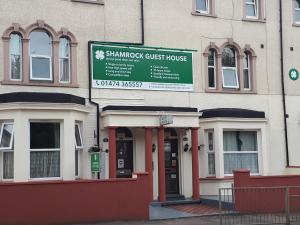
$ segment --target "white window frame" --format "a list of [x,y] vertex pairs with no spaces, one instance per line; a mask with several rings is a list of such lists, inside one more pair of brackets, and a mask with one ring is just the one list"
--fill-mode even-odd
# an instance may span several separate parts
[[209,14],[210,12],[210,0],[204,0],[206,3],[206,11],[200,10],[197,9],[197,0],[194,1],[196,1],[195,4],[195,11],[202,14]]
[[[247,18],[254,19],[258,19],[258,9],[259,11],[258,4],[258,0],[254,0],[254,2],[250,2],[247,0],[246,1],[245,5],[246,9],[245,11],[246,17]],[[254,6],[255,14],[255,16],[251,16],[247,15],[247,6],[250,5]]]
[[[29,141],[28,139],[29,147],[29,180],[43,181],[46,180],[61,180],[62,178],[62,153],[61,149],[62,139],[62,123],[59,121],[53,120],[45,120],[47,121],[41,120],[35,120],[33,121],[29,121],[29,127],[28,125],[29,131],[28,129],[29,136],[28,134]],[[60,125],[60,148],[48,149],[31,149],[30,146],[30,139],[31,135],[30,130],[30,124],[33,123],[59,123]],[[32,178],[30,176],[30,166],[31,168],[30,161],[30,153],[33,152],[48,152],[46,151],[51,151],[55,152],[59,151],[60,153],[60,176],[58,177],[50,177]]]
[[[70,83],[71,79],[71,57],[70,53],[71,55],[70,46],[70,40],[66,38],[64,39],[67,39],[69,44],[68,53],[69,57],[61,57],[61,55],[59,55],[59,82],[62,83]],[[68,59],[68,65],[69,69],[68,72],[69,70],[68,77],[68,81],[61,81],[61,65],[60,60],[63,59]],[[59,50],[60,48],[60,42],[59,44]]]
[[[80,178],[81,176],[81,162],[83,147],[84,149],[82,135],[81,131],[82,123],[76,122],[75,125],[74,140],[75,138],[75,155],[77,151],[78,157],[78,173],[76,176],[76,167],[75,170],[75,178]],[[76,136],[76,126],[78,127],[80,142],[81,142],[81,146],[79,146],[77,145]]]
[[[211,130],[205,130],[205,134],[206,148],[206,154],[207,156],[206,155],[207,163],[207,177],[216,176],[216,159],[215,142],[215,138],[214,131],[213,129]],[[215,166],[215,172],[214,174],[210,174],[209,169],[209,159],[208,161],[209,157],[208,158],[209,154],[214,154],[215,158],[215,163],[214,168]],[[213,138],[213,150],[209,150],[209,134],[212,134]]]
[[294,15],[295,13],[294,17],[294,21],[296,24],[300,24],[300,19],[299,22],[296,18],[296,11],[300,11],[300,5],[298,9],[296,6],[297,5],[295,0],[294,5],[294,12],[295,10]]
[[[249,66],[245,68],[243,63],[243,79],[244,77],[244,70],[248,70],[248,76],[249,88],[245,88],[244,86],[244,90],[251,90],[251,67],[250,62],[251,64],[250,59],[250,54],[248,53],[244,53],[247,57],[248,65]],[[244,84],[245,86],[245,83]]]
[[[222,140],[223,138],[224,132],[229,131],[236,132],[240,131],[241,132],[256,132],[257,147],[257,151],[224,151],[224,144],[223,146],[222,153],[223,151],[223,156],[226,154],[246,154],[257,154],[258,166],[258,173],[251,173],[251,175],[260,175],[261,171],[260,158],[261,152],[258,141],[259,139],[259,132],[258,130],[246,129],[248,130],[232,129],[224,129],[222,132]],[[226,174],[225,171],[225,160],[223,160],[224,167],[223,165],[224,176],[233,176],[233,173]]]
[[[214,62],[214,65],[213,66],[209,65],[209,62],[208,65],[208,88],[210,89],[214,89],[212,90],[216,89],[216,54],[215,50],[212,50]],[[214,69],[214,87],[210,87],[209,84],[209,69],[212,68]],[[209,55],[208,58],[209,60]]]
[[20,79],[14,79],[12,78],[11,69],[11,55],[12,57],[10,45],[9,46],[9,68],[10,80],[15,81],[21,81],[23,76],[22,77],[23,73],[23,57],[22,59],[23,55],[23,49],[22,49],[23,47],[22,38],[20,34],[13,33],[10,35],[18,35],[20,37],[21,41],[21,45],[20,60]]
[[5,125],[12,125],[13,127],[12,132],[12,136],[11,138],[9,147],[0,147],[0,150],[10,150],[12,149],[12,145],[14,136],[14,123],[12,122],[3,122],[1,126],[0,137],[0,141],[2,140],[3,130]]
[[[52,70],[52,56],[50,56],[46,55],[30,54],[30,79],[33,80],[50,81],[52,81],[53,77]],[[32,72],[33,68],[32,67],[32,58],[42,58],[49,59],[49,64],[50,68],[49,73],[50,71],[50,78],[34,78]],[[52,55],[52,48],[51,50],[51,55]]]
[[[223,67],[222,65],[222,76],[223,88],[239,88],[239,81],[237,71],[237,65],[236,63],[236,67]],[[235,73],[236,81],[237,85],[235,86],[231,86],[225,85],[224,73],[224,69],[227,70],[233,70]]]

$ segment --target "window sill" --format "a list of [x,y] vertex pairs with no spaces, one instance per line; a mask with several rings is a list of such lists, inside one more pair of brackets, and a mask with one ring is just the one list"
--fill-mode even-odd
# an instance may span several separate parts
[[223,90],[209,89],[204,90],[208,93],[218,93],[223,94],[221,93],[225,94],[223,93],[232,94],[257,94],[257,92],[253,91],[247,91],[245,90],[243,91],[230,89],[230,90],[221,89]]
[[291,25],[294,27],[300,27],[300,23],[297,23],[295,22]]
[[201,178],[198,180],[203,181],[231,181],[233,180],[233,176],[226,176],[223,178],[209,177]]
[[62,87],[73,88],[77,88],[80,86],[77,84],[68,84],[58,83],[58,84],[42,82],[36,82],[26,83],[18,81],[1,81],[1,84],[4,85],[14,85],[31,86],[35,86],[52,87]]
[[200,12],[193,11],[192,13],[191,11],[191,15],[198,16],[202,16],[206,17],[217,18],[217,15],[213,14],[200,13]]
[[266,23],[266,19],[260,19],[248,18],[244,17],[242,20],[242,21],[249,22]]
[[70,0],[73,2],[83,3],[92,4],[104,5],[104,1],[102,0],[90,1],[92,0]]

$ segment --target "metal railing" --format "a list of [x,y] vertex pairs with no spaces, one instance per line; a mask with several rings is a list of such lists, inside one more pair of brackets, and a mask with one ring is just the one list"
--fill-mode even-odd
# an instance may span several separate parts
[[300,224],[300,187],[256,187],[254,188],[223,188],[219,189],[219,195],[220,225],[243,225],[262,224],[285,224],[289,225]]

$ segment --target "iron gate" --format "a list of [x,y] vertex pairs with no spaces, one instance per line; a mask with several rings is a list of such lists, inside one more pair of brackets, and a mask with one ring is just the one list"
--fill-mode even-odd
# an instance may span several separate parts
[[284,224],[291,225],[300,224],[300,187],[257,187],[253,188],[225,188],[219,189],[219,199],[220,221],[220,225],[247,225],[258,224],[262,225],[277,224]]

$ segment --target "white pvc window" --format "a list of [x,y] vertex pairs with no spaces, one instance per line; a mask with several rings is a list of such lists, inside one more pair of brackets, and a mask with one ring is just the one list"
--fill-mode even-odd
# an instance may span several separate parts
[[81,132],[81,128],[80,123],[76,123],[75,126],[75,177],[79,177],[80,176],[81,158],[83,147],[82,137]]
[[222,69],[223,87],[226,88],[239,88],[239,84],[237,72],[237,61],[236,52],[234,48],[232,47],[226,47],[223,49],[222,56]]
[[22,79],[22,39],[20,35],[18,34],[11,34],[10,37],[9,53],[10,65],[10,80],[18,80],[18,81]]
[[224,161],[224,175],[232,175],[234,170],[243,169],[249,169],[252,174],[259,174],[258,154],[257,131],[223,131],[223,139]]
[[259,0],[246,0],[246,17],[249,18],[253,18],[257,19],[258,17],[258,6],[257,1]]
[[196,11],[201,13],[208,14],[209,12],[209,0],[196,0]]
[[31,122],[30,125],[30,178],[56,178],[60,177],[60,123],[56,122]]
[[250,68],[251,70],[250,65],[250,57],[249,53],[245,52],[244,54],[243,63],[243,68],[244,84],[244,89],[249,90],[251,89],[251,85],[250,72],[251,74]]
[[52,79],[52,40],[48,34],[46,32],[42,31],[33,31],[30,35],[30,79],[35,80],[44,80],[51,81]]
[[5,122],[1,124],[0,139],[0,162],[2,166],[0,168],[1,173],[0,178],[4,180],[9,180],[13,179],[14,171],[14,162],[13,141],[13,123],[9,122]]
[[216,174],[215,169],[215,154],[214,137],[214,132],[212,131],[207,131],[206,134],[206,143],[207,141],[206,148],[207,153],[208,167],[208,175],[211,176]]
[[300,0],[296,0],[294,1],[295,7],[295,13],[294,11],[295,15],[295,23],[300,23]]
[[209,51],[208,60],[208,88],[211,89],[216,89],[216,51],[214,49],[210,49]]
[[60,38],[59,53],[59,57],[60,65],[59,63],[60,81],[62,83],[69,83],[70,81],[70,43],[68,39],[66,38]]

